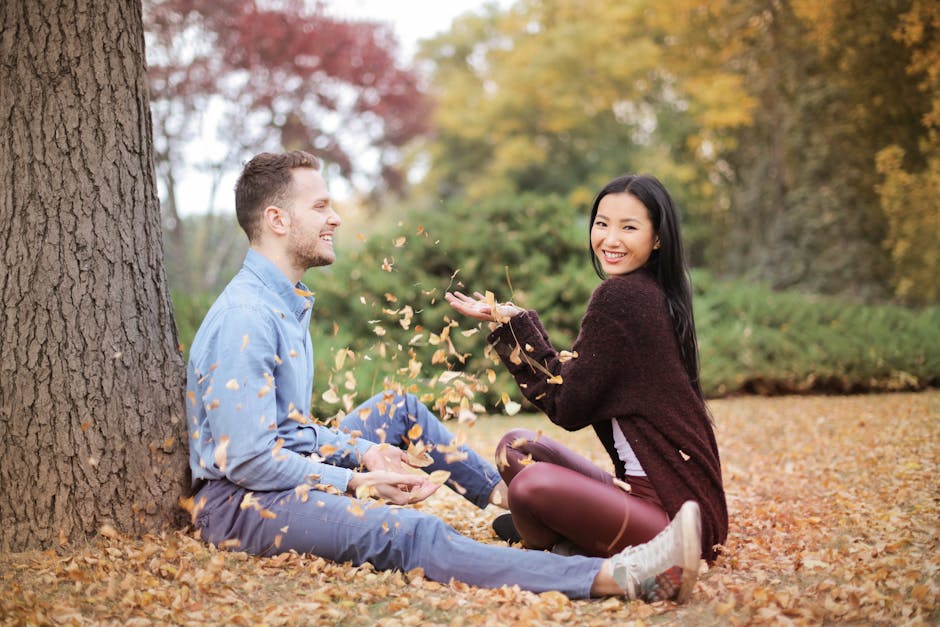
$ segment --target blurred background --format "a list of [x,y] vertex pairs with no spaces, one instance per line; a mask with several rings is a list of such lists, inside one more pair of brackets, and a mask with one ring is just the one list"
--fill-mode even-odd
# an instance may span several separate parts
[[343,220],[336,246],[340,260],[304,279],[315,293],[316,411],[321,418],[343,411],[387,385],[403,385],[420,393],[446,417],[504,410],[522,397],[485,351],[484,332],[466,320],[452,321],[441,295],[451,287],[485,290],[539,311],[557,347],[569,347],[597,279],[587,252],[588,217],[593,195],[608,179],[625,172],[651,173],[663,180],[679,204],[693,276],[704,389],[712,397],[743,393],[862,392],[935,387],[940,375],[940,3],[923,0],[504,0],[489,2],[239,0],[144,0],[156,159],[165,232],[166,259],[184,352],[211,301],[239,268],[248,244],[235,223],[232,188],[242,163],[261,150],[304,149],[319,155]]

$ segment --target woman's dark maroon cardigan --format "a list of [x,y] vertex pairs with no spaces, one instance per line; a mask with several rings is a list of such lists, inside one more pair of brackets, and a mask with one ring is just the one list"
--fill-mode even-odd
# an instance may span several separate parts
[[[595,290],[581,324],[580,333],[571,350],[579,356],[563,363],[534,311],[523,312],[499,327],[487,338],[515,378],[526,398],[544,412],[554,423],[572,432],[591,424],[612,459],[618,477],[623,477],[624,467],[614,447],[611,420],[615,417],[671,519],[685,500],[696,500],[701,507],[703,530],[703,556],[711,562],[718,555],[714,547],[723,543],[727,537],[728,518],[716,440],[705,405],[695,392],[682,363],[665,296],[652,275],[644,269],[629,274],[607,279]],[[561,377],[560,383],[550,383],[545,370]],[[517,344],[521,349],[512,356]]]

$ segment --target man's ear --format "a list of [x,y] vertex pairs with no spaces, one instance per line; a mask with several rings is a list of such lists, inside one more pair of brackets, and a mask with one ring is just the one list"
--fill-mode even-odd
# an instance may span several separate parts
[[290,215],[285,209],[272,205],[265,207],[262,213],[262,219],[269,230],[276,234],[281,235],[286,234],[290,223]]

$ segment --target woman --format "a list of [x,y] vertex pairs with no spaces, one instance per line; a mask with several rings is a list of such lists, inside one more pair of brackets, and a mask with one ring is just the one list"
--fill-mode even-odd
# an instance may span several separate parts
[[652,176],[625,175],[608,182],[593,202],[590,225],[590,248],[595,269],[603,281],[593,293],[572,350],[559,352],[552,346],[536,312],[457,292],[445,295],[455,311],[493,324],[489,340],[529,400],[558,425],[572,432],[591,425],[614,463],[614,476],[554,440],[526,430],[510,431],[497,448],[497,465],[509,488],[510,519],[528,548],[576,551],[591,556],[610,556],[629,546],[644,544],[665,528],[686,500],[698,502],[702,519],[702,556],[712,562],[727,534],[727,512],[716,441],[700,385],[697,346],[689,282],[683,254],[677,212],[667,190]]

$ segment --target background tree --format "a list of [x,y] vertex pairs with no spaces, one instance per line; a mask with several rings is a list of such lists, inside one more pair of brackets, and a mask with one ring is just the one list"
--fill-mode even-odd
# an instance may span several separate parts
[[[686,59],[690,51],[671,45],[679,12],[691,19],[695,3],[605,0],[587,3],[568,0],[518,2],[505,12],[492,7],[483,15],[468,15],[456,21],[451,31],[425,43],[421,56],[433,68],[432,83],[437,100],[434,140],[427,144],[432,166],[428,182],[434,196],[470,198],[525,192],[571,194],[575,203],[585,202],[613,174],[631,170],[655,173],[675,190],[683,208],[709,215],[721,203],[717,198],[718,187],[709,179],[719,171],[712,159],[715,139],[701,128],[723,129],[747,123],[752,102],[737,75],[722,70],[705,55],[694,55],[695,63]],[[708,240],[692,232],[691,240]]]
[[[212,211],[219,181],[255,153],[303,148],[325,159],[329,178],[342,178],[365,195],[372,207],[385,193],[403,194],[407,160],[402,148],[426,129],[428,104],[420,88],[417,74],[397,62],[397,41],[388,26],[375,22],[352,22],[327,15],[325,4],[293,0],[275,3],[199,0],[147,0],[145,4],[150,83],[154,114],[157,171],[163,183],[165,222],[174,286],[186,290],[212,288],[212,280],[243,248],[234,252],[229,230],[211,221],[202,222],[202,237],[214,243],[210,251],[199,247],[181,226],[181,202],[192,208],[192,200],[178,198],[178,179],[184,167],[203,169],[214,183],[208,207],[196,207],[200,211]],[[218,149],[203,162],[184,153],[200,135],[211,135],[203,125],[211,120],[218,124]],[[199,250],[207,252],[200,259],[192,256]]]
[[879,192],[888,227],[885,244],[893,263],[892,283],[896,296],[907,302],[922,305],[940,301],[940,284],[935,276],[940,265],[940,140],[940,31],[940,4],[917,0],[913,3],[910,10],[902,16],[893,36],[911,50],[911,60],[907,70],[909,75],[919,78],[918,87],[930,101],[930,110],[921,118],[926,134],[920,139],[918,150],[925,164],[923,168],[911,168],[903,146],[895,144],[884,149],[878,155],[877,166],[884,179]]
[[4,243],[0,296],[0,550],[39,548],[84,539],[106,522],[127,533],[157,529],[175,518],[186,477],[182,367],[163,265],[159,211],[154,175],[140,2],[85,2],[41,3],[13,0],[0,4],[0,85],[0,114],[5,130],[0,144],[0,238]]
[[727,259],[730,271],[769,280],[777,288],[797,287],[816,292],[840,292],[868,298],[886,296],[891,262],[883,246],[887,223],[877,195],[876,152],[892,143],[914,149],[924,131],[919,119],[929,104],[907,73],[911,52],[891,35],[910,0],[896,0],[874,3],[852,0],[820,2],[771,0],[752,4],[748,23],[755,26],[728,63],[739,71],[758,103],[752,125],[736,130],[736,148],[726,155],[736,175],[732,203],[732,242]]
[[[433,70],[432,84],[438,100],[431,154],[430,190],[434,196],[480,198],[523,191],[567,194],[577,204],[614,173],[628,170],[654,172],[674,190],[682,209],[693,262],[723,273],[767,280],[772,286],[874,299],[888,297],[897,250],[915,250],[885,236],[892,231],[878,189],[877,153],[896,144],[904,155],[901,165],[910,173],[923,172],[928,160],[920,147],[932,102],[924,77],[933,76],[930,52],[936,26],[930,3],[896,0],[873,3],[860,0],[763,0],[756,2],[673,0],[597,1],[588,5],[570,0],[521,0],[503,11],[497,7],[456,21],[450,31],[426,43],[422,54]],[[919,268],[930,267],[909,252],[901,255]]]

